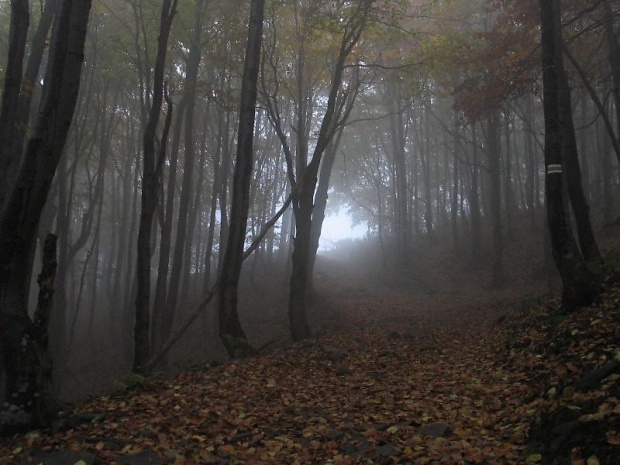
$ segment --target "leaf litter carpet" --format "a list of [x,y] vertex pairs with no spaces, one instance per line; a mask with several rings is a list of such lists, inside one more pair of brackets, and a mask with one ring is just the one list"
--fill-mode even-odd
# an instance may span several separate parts
[[[523,291],[500,290],[488,295],[478,292],[419,296],[348,280],[316,282],[322,297],[315,305],[315,323],[319,334],[315,339],[271,349],[256,357],[179,374],[171,379],[151,379],[135,390],[112,396],[95,398],[63,413],[65,418],[55,430],[33,432],[0,443],[0,463],[135,464],[351,464],[356,463],[471,464],[565,463],[590,465],[620,463],[620,431],[617,374],[606,377],[589,390],[574,387],[584,374],[614,360],[619,349],[618,293],[614,289],[605,306],[594,307],[569,318],[558,317],[552,305],[519,304]],[[569,407],[578,412],[574,420],[587,427],[598,427],[599,443],[583,436],[562,438],[570,443],[555,449],[547,447],[555,438],[545,438],[546,430],[555,428],[554,411]],[[550,336],[566,345],[549,351]]]

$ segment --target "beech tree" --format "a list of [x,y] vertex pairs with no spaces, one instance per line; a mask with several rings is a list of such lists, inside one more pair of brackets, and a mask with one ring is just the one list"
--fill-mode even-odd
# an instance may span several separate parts
[[[134,335],[134,350],[133,371],[139,373],[144,372],[146,364],[150,358],[151,264],[151,246],[154,214],[159,200],[158,184],[165,155],[164,149],[170,120],[165,126],[160,144],[160,153],[156,154],[156,132],[159,120],[165,92],[164,76],[168,43],[173,19],[176,12],[177,0],[163,0],[160,21],[160,27],[153,79],[153,96],[143,137],[143,171],[140,222],[137,249],[137,287]],[[169,110],[168,118],[172,117]]]
[[[32,261],[36,248],[39,222],[65,143],[77,101],[84,54],[84,45],[91,4],[88,0],[60,0],[51,43],[49,62],[44,81],[43,97],[36,125],[28,142],[16,181],[6,196],[0,214],[0,434],[27,429],[44,422],[48,417],[51,407],[49,394],[50,372],[47,348],[47,327],[48,315],[36,314],[33,322],[28,313],[28,289],[33,265]],[[19,162],[17,151],[4,166]],[[23,47],[17,40],[11,47]],[[40,312],[48,312],[49,308],[42,306]],[[11,52],[22,59],[24,54]],[[16,86],[11,92],[19,91]],[[28,26],[22,22],[19,27]]]
[[567,158],[563,155],[568,146],[567,128],[573,128],[567,120],[573,117],[566,103],[566,93],[570,92],[566,85],[567,81],[564,75],[565,71],[563,63],[560,12],[559,0],[540,0],[541,38],[543,69],[545,128],[545,152],[547,212],[553,255],[563,283],[563,305],[568,309],[588,305],[593,301],[597,293],[595,281],[576,244],[571,230],[563,199],[563,163]]
[[261,50],[264,8],[264,0],[252,0],[248,32],[247,48],[242,82],[237,152],[233,184],[230,227],[221,272],[218,308],[220,337],[231,357],[247,356],[253,352],[239,321],[237,306],[237,296],[243,256],[250,199],[250,185],[253,163],[253,144],[257,85]]

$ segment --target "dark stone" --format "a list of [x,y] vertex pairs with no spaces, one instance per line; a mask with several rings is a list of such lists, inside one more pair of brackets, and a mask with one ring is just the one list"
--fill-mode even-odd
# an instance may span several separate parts
[[117,457],[114,461],[119,465],[163,465],[164,461],[159,457],[157,453],[151,450],[147,450],[140,453]]
[[419,430],[419,434],[424,436],[437,437],[445,437],[450,435],[452,431],[450,427],[443,423],[431,423],[421,427]]
[[352,372],[348,367],[344,366],[338,366],[340,367],[336,368],[335,373],[338,376],[344,376],[352,374]]
[[600,386],[603,380],[613,374],[620,371],[620,361],[614,359],[606,364],[585,374],[580,381],[576,384],[577,389],[584,390],[594,389]]
[[424,332],[417,328],[409,328],[404,332],[403,337],[406,339],[412,340],[416,341],[423,338],[426,334]]
[[325,356],[325,359],[332,361],[337,361],[341,360],[345,358],[345,356],[344,352],[339,349],[333,347],[325,346],[324,346],[320,348],[324,352]]
[[339,440],[344,437],[345,433],[344,432],[339,430],[331,429],[332,430],[328,430],[325,434],[325,438],[329,440]]
[[51,428],[53,432],[58,432],[67,431],[71,429],[75,429],[85,423],[96,423],[103,420],[104,418],[114,416],[106,413],[81,413],[62,418],[57,419],[52,423]]
[[551,429],[551,434],[553,437],[564,436],[568,436],[581,426],[581,423],[578,421],[569,421],[569,422],[558,425]]
[[93,454],[82,452],[79,453],[70,451],[58,450],[53,452],[33,454],[31,458],[35,461],[33,462],[40,465],[72,465],[81,460],[88,465],[93,465],[95,457]]
[[370,451],[372,450],[372,446],[364,440],[356,441],[347,442],[343,444],[339,448],[340,452],[344,455],[350,456],[354,458],[366,455]]
[[382,445],[381,445],[376,448],[376,456],[381,457],[391,457],[400,455],[400,449],[392,443],[387,443]]
[[372,426],[373,429],[379,431],[386,431],[390,426],[389,424],[379,423],[377,424],[372,425]]

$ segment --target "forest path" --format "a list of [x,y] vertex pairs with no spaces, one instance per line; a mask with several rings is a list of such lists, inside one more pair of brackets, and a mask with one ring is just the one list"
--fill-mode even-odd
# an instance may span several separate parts
[[316,281],[321,297],[314,305],[314,318],[320,334],[315,339],[270,350],[254,358],[227,363],[221,366],[180,374],[171,380],[148,380],[140,389],[123,395],[97,398],[78,406],[59,427],[61,431],[25,437],[10,445],[18,451],[8,463],[30,458],[37,463],[55,447],[88,463],[150,464],[155,463],[277,463],[282,464],[341,463],[423,463],[446,464],[475,463],[498,464],[521,463],[529,425],[537,411],[533,407],[534,389],[528,386],[526,373],[501,367],[505,339],[492,323],[498,316],[496,305],[511,292],[502,290],[490,306],[476,308],[479,291],[464,293],[467,281],[443,292],[388,286],[344,263],[328,260]]

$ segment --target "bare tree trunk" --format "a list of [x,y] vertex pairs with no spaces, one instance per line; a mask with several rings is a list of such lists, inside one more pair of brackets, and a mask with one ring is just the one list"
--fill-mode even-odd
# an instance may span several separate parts
[[186,100],[184,97],[177,107],[177,115],[175,121],[175,126],[173,131],[166,199],[163,223],[161,227],[158,270],[154,297],[153,320],[151,335],[152,344],[154,348],[158,348],[164,340],[160,336],[163,330],[165,315],[167,311],[166,305],[171,248],[174,213],[174,200],[176,196],[176,184],[178,157],[181,131],[183,124],[183,118],[185,114],[185,108]]
[[453,161],[453,183],[451,195],[451,219],[452,227],[453,245],[455,254],[458,254],[459,250],[458,212],[459,203],[459,167],[460,163],[459,158],[457,155],[458,149],[460,145],[458,140],[459,132],[457,117],[456,112],[453,116],[453,128],[454,132],[453,141],[454,142],[453,147],[454,152]]
[[312,158],[298,182],[302,182],[295,213],[295,224],[296,232],[292,257],[292,267],[290,283],[289,306],[289,318],[293,340],[300,341],[310,336],[310,332],[307,322],[307,294],[309,279],[309,262],[311,254],[311,233],[315,191],[317,183],[317,177],[322,158],[324,153],[335,134],[346,100],[342,100],[338,106],[339,92],[342,83],[345,61],[359,40],[364,29],[369,11],[373,0],[365,0],[358,5],[355,20],[349,26],[343,35],[337,60],[334,64],[326,110],[320,127],[317,141]]
[[510,119],[508,114],[506,111],[505,118],[505,130],[506,128],[505,138],[504,177],[505,182],[504,186],[504,201],[506,213],[506,223],[509,237],[513,238],[513,214],[515,210],[515,202],[513,192],[512,167],[511,133],[510,124]]
[[481,237],[481,221],[479,185],[479,167],[478,146],[477,133],[475,124],[471,124],[472,136],[472,163],[471,172],[472,177],[470,193],[471,237],[472,235],[472,261],[474,265],[480,262],[480,255],[481,249],[480,245]]
[[526,183],[525,181],[526,203],[530,220],[531,229],[534,230],[536,226],[536,212],[537,202],[535,201],[536,191],[536,154],[534,144],[534,136],[532,133],[534,126],[533,97],[529,95],[525,97],[525,118],[527,127],[524,132],[526,156]]
[[185,147],[183,173],[183,182],[179,206],[179,212],[176,238],[165,312],[160,330],[159,341],[166,340],[170,331],[176,310],[180,286],[180,282],[184,267],[189,266],[184,260],[185,256],[185,247],[191,247],[191,244],[187,243],[189,216],[193,191],[195,160],[194,121],[198,72],[202,54],[200,41],[202,29],[202,19],[205,2],[200,0],[196,4],[194,32],[186,68],[186,76],[184,85],[186,105],[185,110]]
[[221,112],[218,116],[218,128],[216,148],[213,164],[213,178],[211,196],[208,231],[207,238],[207,243],[205,247],[205,271],[203,287],[203,292],[207,292],[211,285],[212,254],[216,223],[217,203],[220,181],[221,172],[220,161],[222,149],[222,140],[223,116]]
[[487,119],[487,127],[488,133],[487,137],[488,149],[489,174],[490,178],[491,211],[493,230],[493,270],[492,285],[495,287],[501,286],[505,279],[503,263],[503,237],[501,211],[501,183],[500,162],[501,158],[500,143],[500,124],[498,111],[492,113]]
[[0,211],[3,207],[9,184],[8,174],[12,164],[19,164],[21,152],[15,150],[18,141],[14,141],[14,133],[18,128],[19,123],[18,117],[18,108],[23,72],[23,67],[30,20],[28,0],[11,0],[11,17],[9,33],[8,57],[4,74],[4,85],[0,110]]
[[389,85],[387,90],[390,131],[392,138],[392,153],[394,166],[395,182],[395,209],[397,248],[397,257],[403,264],[407,263],[409,259],[410,233],[407,176],[405,153],[405,132],[402,111],[400,108],[401,101],[398,83]]
[[141,209],[137,248],[137,292],[135,304],[134,349],[133,371],[137,373],[143,373],[150,356],[150,339],[151,261],[153,220],[158,201],[158,180],[163,160],[156,160],[155,142],[157,126],[159,121],[164,95],[164,70],[168,43],[173,19],[176,12],[177,0],[163,0],[160,21],[160,30],[158,40],[158,47],[153,80],[153,97],[148,119],[143,138],[143,167]]
[[247,343],[247,338],[239,321],[237,305],[239,280],[241,272],[249,206],[250,183],[252,174],[255,110],[257,95],[257,86],[262,38],[264,7],[264,0],[252,0],[250,15],[246,56],[242,81],[237,153],[233,184],[230,227],[221,274],[221,287],[218,304],[219,326],[219,335],[229,355],[234,358],[250,355],[255,350]]
[[309,278],[309,289],[312,289],[312,280],[321,233],[324,220],[328,197],[328,192],[332,169],[343,132],[341,128],[334,139],[330,144],[325,154],[323,161],[321,165],[317,191],[315,195],[315,204],[312,218],[311,237],[311,245],[308,270]]
[[431,156],[430,152],[431,148],[430,139],[430,128],[428,115],[425,115],[424,120],[424,135],[421,139],[420,148],[421,146],[420,158],[424,180],[424,199],[425,205],[424,220],[426,229],[426,233],[432,243],[436,242],[433,223],[433,216],[431,186]]
[[91,1],[63,0],[57,17],[38,120],[28,144],[23,163],[13,189],[8,194],[0,215],[0,283],[0,435],[11,433],[30,428],[45,420],[41,413],[49,408],[49,399],[46,395],[46,365],[44,361],[47,351],[46,342],[42,343],[33,333],[37,329],[28,316],[28,287],[32,270],[32,258],[35,251],[39,222],[66,139],[73,118],[79,89],[86,33]]
[[597,293],[593,277],[582,257],[574,240],[562,198],[562,186],[563,182],[562,163],[566,158],[561,155],[566,148],[566,132],[563,126],[567,124],[566,119],[571,116],[565,114],[567,108],[561,94],[563,67],[560,25],[560,9],[558,0],[539,0],[541,12],[542,51],[543,57],[544,110],[545,118],[545,151],[547,214],[553,255],[563,283],[563,304],[565,308],[570,309],[590,304]]
[[[610,0],[603,0],[604,14],[605,31],[608,47],[609,60],[612,78],[612,87],[616,111],[616,115],[617,133],[616,137],[620,142],[620,47],[614,26],[614,18]],[[617,153],[618,157],[620,161],[620,154]]]
[[[600,254],[590,219],[590,208],[584,193],[582,185],[582,179],[572,113],[571,94],[567,75],[563,66],[559,71],[560,111],[563,116],[563,123],[561,128],[564,132],[562,140],[563,146],[562,150],[563,162],[565,169],[570,202],[574,215],[577,228],[579,245],[584,258],[588,263],[600,258]],[[563,47],[562,42],[558,46]]]

